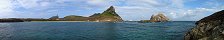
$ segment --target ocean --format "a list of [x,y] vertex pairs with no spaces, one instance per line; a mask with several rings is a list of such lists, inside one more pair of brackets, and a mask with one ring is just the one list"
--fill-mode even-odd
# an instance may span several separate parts
[[184,38],[184,34],[188,31],[195,26],[195,21],[174,21],[172,22],[165,22],[147,23],[129,22],[116,22],[118,23],[110,22],[24,22],[6,23],[0,23],[0,40],[183,40]]

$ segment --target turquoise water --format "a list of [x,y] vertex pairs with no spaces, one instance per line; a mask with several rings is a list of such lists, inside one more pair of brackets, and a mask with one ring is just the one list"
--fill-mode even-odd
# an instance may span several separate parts
[[147,23],[129,22],[121,22],[117,23],[107,22],[27,22],[9,23],[0,23],[0,40],[183,40],[184,33],[185,33],[193,27],[195,22],[191,21],[186,22],[182,21],[183,22],[179,21],[180,22],[165,22],[151,23]]

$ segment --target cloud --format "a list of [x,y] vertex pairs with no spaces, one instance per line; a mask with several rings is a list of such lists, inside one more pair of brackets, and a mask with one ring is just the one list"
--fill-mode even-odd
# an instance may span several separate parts
[[50,1],[44,0],[15,0],[14,3],[14,4],[18,5],[15,7],[19,7],[27,9],[45,9],[52,6],[50,4],[52,3]]
[[197,8],[195,9],[185,10],[181,10],[176,13],[171,13],[173,12],[170,13],[172,17],[170,17],[174,20],[179,21],[184,21],[182,20],[187,21],[195,21],[200,20],[200,19],[212,14],[213,13],[214,13],[216,12],[221,10],[216,9],[202,8]]
[[94,4],[101,4],[107,2],[106,0],[90,0],[86,2],[89,2],[87,3]]
[[36,2],[40,0],[15,0],[18,2],[19,6],[29,9],[29,8],[38,7],[39,5],[40,4]]
[[154,11],[150,9],[152,8],[143,7],[135,6],[129,7],[131,6],[115,6],[115,7],[117,11],[116,11],[123,19],[128,20],[140,20],[138,19],[142,20],[145,19],[143,20],[150,19],[150,16],[154,13],[156,12],[152,12]]
[[126,0],[126,2],[123,2],[128,6],[135,6],[148,7],[155,7],[156,5],[156,7],[160,6],[164,6],[163,3],[161,3],[156,0]]
[[5,17],[14,17],[13,13],[12,15],[13,11],[13,5],[10,0],[1,0],[0,3],[0,15],[1,13],[0,18]]
[[[116,6],[119,14],[124,18],[122,19],[129,20],[149,20],[151,16],[151,15],[156,14],[160,12],[164,12],[164,14],[166,14],[169,18],[173,18],[174,17],[173,14],[176,13],[177,13],[176,10],[180,10],[181,7],[182,9],[184,5],[183,2],[184,4],[183,0],[173,0],[169,1],[155,0],[127,0],[123,3],[125,3],[125,6]],[[168,14],[171,12],[172,12],[174,13],[170,15]],[[175,15],[180,15],[179,13]]]
[[200,6],[188,5],[186,5],[186,3],[190,3],[193,1],[205,1],[203,0],[1,0],[0,3],[0,14],[1,12],[0,18],[3,17],[34,17],[36,18],[40,16],[43,18],[47,18],[51,16],[53,16],[57,14],[60,14],[60,16],[75,15],[81,15],[88,16],[93,14],[94,13],[102,12],[112,5],[115,6],[117,13],[125,20],[143,20],[150,19],[151,15],[156,14],[159,12],[164,12],[164,14],[173,20],[194,20],[198,20],[215,12],[221,10],[223,10],[224,6],[222,2],[224,1],[220,0],[210,0],[203,2],[199,2],[203,4],[203,5],[195,3],[192,3]]
[[[127,5],[125,6],[116,6],[118,7],[117,10],[118,8],[118,13],[120,13],[124,19],[129,20],[142,20],[146,19],[150,20],[149,19],[152,14],[157,14],[159,12],[164,12],[164,14],[168,16],[170,18],[172,19],[170,20],[179,21],[194,21],[198,20],[215,12],[219,10],[221,10],[219,6],[213,6],[217,8],[212,8],[206,7],[204,8],[196,7],[188,9],[187,7],[189,6],[185,6],[185,2],[188,2],[185,0],[171,0],[167,1],[157,0],[126,0],[125,4]],[[215,4],[223,4],[219,2],[217,3]],[[215,2],[210,2],[213,3]],[[209,6],[208,4],[207,6]]]
[[173,5],[171,6],[175,6],[179,8],[180,8],[184,6],[184,1],[182,0],[171,0]]
[[110,6],[115,6],[121,4],[122,1],[125,1],[123,0],[88,0],[87,2],[86,0],[87,5],[91,5],[93,8],[93,6],[98,7],[105,7],[103,8]]

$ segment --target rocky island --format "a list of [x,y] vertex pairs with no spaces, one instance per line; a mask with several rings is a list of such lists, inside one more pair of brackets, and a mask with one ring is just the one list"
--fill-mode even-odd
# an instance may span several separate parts
[[90,22],[88,21],[93,22],[120,22],[124,20],[115,12],[115,8],[112,6],[110,6],[107,10],[101,13],[96,13],[88,17],[73,15],[69,15],[62,18],[58,18],[60,17],[58,15],[50,17],[49,19],[37,18],[14,18],[0,19],[0,22],[22,22],[27,21],[25,22],[36,21],[86,21]]
[[99,22],[119,22],[123,21],[121,17],[115,12],[115,8],[112,6],[110,7],[105,11],[101,13],[96,13],[88,17],[81,16],[73,15],[66,16],[63,18],[59,18],[58,16],[54,16],[50,18],[49,19],[49,20],[56,21],[86,21]]
[[119,22],[123,21],[121,17],[115,12],[115,9],[112,5],[111,7],[107,9],[107,10],[102,13],[97,13],[89,17],[89,20],[92,21],[106,22],[112,22],[110,21],[115,22]]
[[149,22],[165,22],[169,21],[169,18],[164,15],[165,14],[160,13],[156,15],[152,15],[150,19],[151,20],[143,20],[139,21],[142,23]]
[[224,40],[224,10],[217,12],[200,20],[196,22],[196,27],[192,29],[190,30],[192,31],[187,32],[185,35],[185,40]]

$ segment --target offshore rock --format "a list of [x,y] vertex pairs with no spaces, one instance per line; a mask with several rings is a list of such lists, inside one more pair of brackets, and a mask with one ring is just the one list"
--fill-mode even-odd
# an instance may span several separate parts
[[224,10],[217,12],[211,15],[200,20],[196,22],[196,27],[192,29],[190,30],[192,31],[190,31],[185,34],[185,38],[183,39],[188,40],[224,40]]
[[169,18],[164,15],[165,14],[160,13],[156,15],[152,15],[150,19],[150,22],[165,22],[169,21]]
[[154,22],[165,22],[169,21],[169,18],[164,15],[165,14],[160,13],[156,15],[152,15],[150,19],[151,20],[144,20],[138,21],[141,23]]

